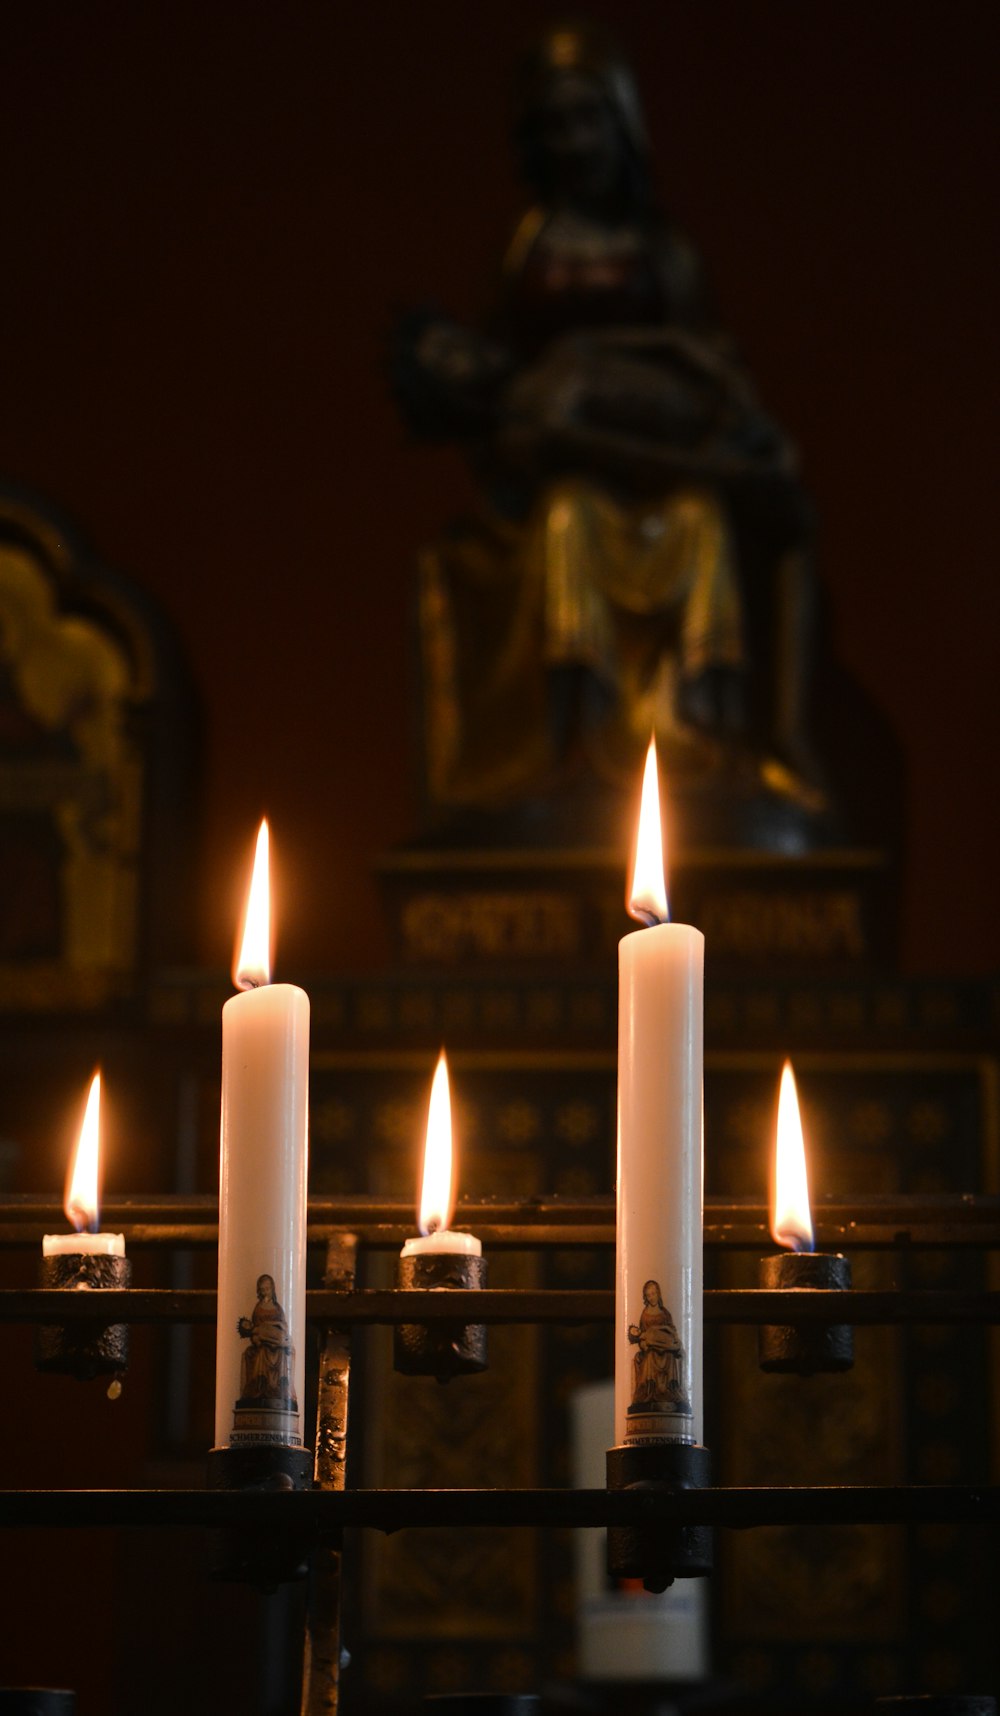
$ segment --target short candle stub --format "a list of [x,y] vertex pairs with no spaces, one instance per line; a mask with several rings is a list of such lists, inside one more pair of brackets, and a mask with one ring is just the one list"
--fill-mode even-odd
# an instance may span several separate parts
[[[660,1593],[669,1587],[677,1577],[702,1577],[713,1571],[713,1540],[710,1526],[670,1526],[659,1525],[613,1526],[608,1529],[608,1573],[613,1578],[641,1579],[647,1591]],[[607,1486],[609,1490],[673,1491],[706,1488],[711,1482],[711,1453],[703,1445],[662,1442],[636,1446],[625,1444],[607,1450]]]
[[[407,1375],[429,1375],[444,1383],[459,1375],[481,1372],[487,1368],[487,1331],[485,1325],[444,1322],[429,1324],[401,1324],[394,1330],[394,1366],[397,1372]],[[483,1256],[441,1253],[400,1256],[396,1268],[396,1285],[398,1289],[474,1290],[486,1287],[487,1261]]]
[[[232,1529],[210,1533],[209,1576],[218,1581],[247,1584],[269,1593],[281,1584],[306,1577],[310,1545],[297,1533],[271,1529],[267,1533]],[[253,1445],[245,1447],[218,1447],[208,1452],[207,1487],[211,1489],[276,1492],[291,1492],[311,1489],[313,1481],[313,1456],[310,1450],[299,1447]]]
[[[802,1375],[843,1372],[851,1369],[854,1361],[853,1330],[849,1324],[811,1324],[798,1325],[762,1325],[758,1331],[758,1350],[760,1369],[772,1373],[796,1373]],[[802,1289],[824,1291],[850,1289],[852,1281],[850,1260],[839,1254],[804,1252],[784,1252],[760,1260],[759,1287],[771,1290]]]
[[[44,1325],[39,1328],[36,1345],[37,1368],[46,1373],[71,1375],[87,1381],[99,1375],[119,1376],[127,1369],[129,1353],[129,1330],[126,1324],[103,1325],[97,1320],[59,1325]],[[66,1290],[123,1289],[131,1286],[132,1262],[124,1256],[77,1253],[69,1252],[41,1258],[40,1284],[43,1288]]]

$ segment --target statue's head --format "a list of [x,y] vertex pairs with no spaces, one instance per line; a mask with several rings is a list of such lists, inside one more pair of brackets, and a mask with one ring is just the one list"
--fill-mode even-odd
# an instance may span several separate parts
[[606,206],[615,202],[634,209],[649,202],[648,151],[639,98],[631,69],[612,41],[597,26],[575,23],[548,29],[524,57],[518,69],[516,139],[523,175],[542,200]]
[[643,1287],[643,1300],[645,1305],[651,1308],[655,1307],[662,1308],[662,1299],[659,1283],[655,1280],[648,1280]]
[[267,1273],[258,1278],[256,1286],[257,1298],[261,1302],[273,1301],[275,1297],[275,1284],[273,1278]]

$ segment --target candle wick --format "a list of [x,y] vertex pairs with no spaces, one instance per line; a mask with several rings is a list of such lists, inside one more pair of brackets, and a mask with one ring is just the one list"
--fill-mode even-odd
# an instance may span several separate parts
[[638,903],[633,903],[630,914],[646,927],[653,927],[670,920],[666,918],[661,918],[657,912]]

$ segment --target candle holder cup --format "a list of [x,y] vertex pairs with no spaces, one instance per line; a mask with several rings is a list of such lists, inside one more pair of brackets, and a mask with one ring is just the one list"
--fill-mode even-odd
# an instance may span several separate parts
[[[209,1576],[216,1581],[249,1584],[264,1592],[272,1592],[280,1584],[304,1578],[308,1571],[308,1558],[313,1544],[298,1531],[268,1529],[267,1534],[250,1529],[229,1528],[210,1533]],[[219,1447],[208,1452],[207,1485],[208,1489],[278,1492],[304,1491],[313,1488],[313,1452],[303,1447],[252,1446],[242,1447]]]
[[[641,1579],[646,1589],[659,1594],[680,1577],[703,1577],[713,1568],[713,1538],[710,1526],[681,1526],[671,1527],[638,1525],[609,1527],[607,1569],[612,1578]],[[701,1489],[711,1483],[711,1453],[703,1444],[653,1443],[644,1445],[620,1445],[607,1450],[607,1486],[610,1491],[632,1490],[656,1492]]]
[[[127,1369],[129,1354],[129,1330],[126,1324],[103,1324],[96,1319],[40,1326],[36,1343],[36,1366],[45,1373],[73,1375],[80,1380],[89,1380],[99,1375],[119,1376]],[[131,1285],[132,1265],[128,1257],[116,1255],[94,1255],[72,1252],[41,1258],[40,1284],[43,1289],[61,1290],[124,1289]]]
[[[758,1332],[758,1353],[760,1369],[770,1373],[795,1373],[805,1376],[826,1372],[833,1373],[851,1370],[854,1360],[853,1328],[846,1323],[812,1323],[804,1325],[762,1325]],[[851,1263],[844,1255],[809,1252],[786,1252],[761,1259],[759,1281],[761,1288],[772,1290],[848,1290],[852,1285]]]
[[[397,1372],[408,1375],[429,1375],[444,1383],[459,1375],[481,1372],[487,1368],[487,1331],[485,1325],[443,1321],[432,1324],[398,1324],[394,1333],[394,1366]],[[399,1257],[396,1269],[396,1287],[405,1290],[422,1289],[439,1291],[476,1290],[486,1287],[487,1259],[474,1255],[439,1253]]]

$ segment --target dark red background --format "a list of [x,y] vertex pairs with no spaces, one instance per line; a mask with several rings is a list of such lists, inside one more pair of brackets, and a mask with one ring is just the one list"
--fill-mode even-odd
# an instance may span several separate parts
[[[413,829],[408,633],[415,552],[457,506],[466,482],[459,454],[408,448],[382,379],[383,342],[393,308],[429,296],[465,314],[483,304],[521,201],[506,146],[509,62],[547,9],[519,0],[355,4],[42,4],[5,13],[0,131],[4,252],[0,276],[0,471],[47,493],[76,516],[97,548],[163,603],[192,662],[205,712],[205,791],[196,955],[228,964],[240,868],[260,808],[270,811],[282,877],[281,973],[375,963],[385,955],[369,868],[375,854]],[[613,21],[638,62],[665,199],[699,242],[723,307],[772,410],[794,430],[823,522],[823,561],[838,652],[895,726],[909,771],[903,955],[910,970],[963,973],[996,968],[1000,946],[994,907],[1000,850],[994,774],[998,664],[995,448],[997,353],[995,9],[984,4],[916,8],[904,0],[715,0],[710,6],[621,0],[589,9]]]

